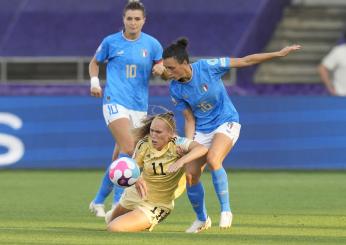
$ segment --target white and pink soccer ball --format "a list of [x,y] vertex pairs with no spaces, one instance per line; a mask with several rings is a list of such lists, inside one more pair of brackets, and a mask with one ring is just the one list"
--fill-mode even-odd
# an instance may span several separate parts
[[140,176],[140,171],[138,166],[135,160],[131,158],[127,157],[121,157],[114,161],[111,165],[109,169],[109,177],[112,182],[116,185],[120,187],[128,187],[133,185],[137,181]]

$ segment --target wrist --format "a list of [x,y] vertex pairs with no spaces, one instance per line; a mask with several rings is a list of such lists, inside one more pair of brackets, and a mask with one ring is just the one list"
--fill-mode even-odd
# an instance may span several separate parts
[[91,76],[90,83],[92,88],[96,87],[100,87],[100,82],[98,77],[97,76],[93,76],[92,78]]

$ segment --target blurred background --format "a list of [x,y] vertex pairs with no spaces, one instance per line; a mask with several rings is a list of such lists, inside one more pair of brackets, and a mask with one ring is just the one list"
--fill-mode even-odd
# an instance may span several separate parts
[[[343,36],[346,20],[346,0],[216,0],[212,2],[208,0],[143,0],[147,13],[147,19],[143,31],[156,37],[165,47],[182,35],[190,39],[189,52],[193,59],[228,56],[239,57],[254,53],[276,51],[290,44],[299,44],[303,46],[302,50],[288,57],[251,68],[233,70],[223,78],[229,94],[239,113],[242,126],[241,136],[235,148],[225,161],[228,168],[247,169],[346,169],[346,112],[346,98],[339,96],[330,96],[321,81],[317,68],[324,56],[335,46],[344,42]],[[96,49],[104,37],[122,29],[122,10],[127,0],[0,0],[0,168],[34,169],[39,168],[105,168],[109,164],[114,142],[108,132],[102,116],[102,100],[89,97],[89,84],[88,65]],[[150,90],[150,104],[164,106],[173,110],[169,97],[167,82],[152,78]],[[180,134],[183,126],[182,116],[176,112]],[[104,81],[105,75],[103,66],[100,78]]]

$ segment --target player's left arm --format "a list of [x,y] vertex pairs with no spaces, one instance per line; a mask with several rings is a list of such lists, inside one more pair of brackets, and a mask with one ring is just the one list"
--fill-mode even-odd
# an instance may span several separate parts
[[245,67],[257,64],[277,58],[285,57],[286,56],[290,53],[298,50],[301,49],[301,45],[292,45],[284,48],[280,50],[275,52],[265,53],[261,53],[249,55],[241,58],[231,58],[230,63],[230,67],[233,68],[238,68]]

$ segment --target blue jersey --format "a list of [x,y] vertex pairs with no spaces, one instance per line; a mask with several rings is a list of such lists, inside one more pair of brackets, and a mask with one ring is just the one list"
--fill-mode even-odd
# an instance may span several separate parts
[[203,59],[191,64],[192,72],[192,77],[190,81],[184,83],[173,80],[170,84],[170,92],[173,102],[178,110],[182,111],[188,108],[191,109],[196,120],[196,131],[199,131],[207,133],[213,131],[219,126],[226,122],[239,122],[239,116],[235,108],[228,95],[221,78],[230,68],[230,58],[220,58],[218,59]]
[[104,104],[113,103],[119,104],[128,109],[140,111],[147,111],[148,107],[148,93],[149,81],[152,69],[154,63],[162,59],[162,47],[156,39],[142,32],[137,40],[129,40],[124,37],[123,32],[118,32],[105,38],[97,50],[95,55],[97,62],[107,62],[107,75],[103,101]]

